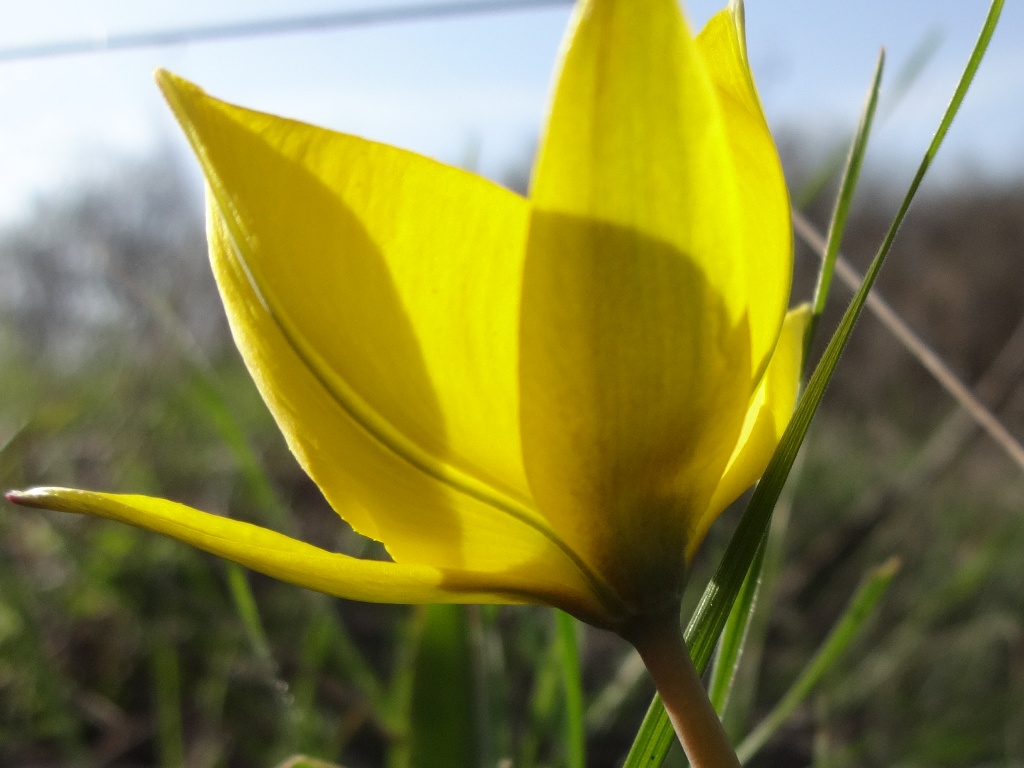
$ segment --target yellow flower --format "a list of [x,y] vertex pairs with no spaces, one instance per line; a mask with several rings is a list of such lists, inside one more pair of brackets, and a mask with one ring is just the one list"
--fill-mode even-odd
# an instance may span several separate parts
[[332,553],[255,526],[154,498],[45,487],[10,495],[16,503],[108,517],[157,531],[279,578],[345,598],[387,602],[531,602],[551,604],[594,624],[626,632],[630,625],[676,616],[689,563],[715,516],[761,474],[791,413],[796,395],[805,312],[786,313],[791,275],[791,229],[783,175],[748,69],[739,6],[720,11],[694,39],[675,0],[584,0],[574,12],[528,200],[469,173],[388,146],[233,106],[164,71],[158,79],[207,176],[209,252],[236,342],[293,452],[337,512],[358,531],[384,543],[394,562],[367,561]]

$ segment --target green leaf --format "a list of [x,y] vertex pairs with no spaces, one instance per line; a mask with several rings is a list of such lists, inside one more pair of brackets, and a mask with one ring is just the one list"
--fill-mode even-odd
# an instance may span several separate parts
[[891,559],[869,573],[842,616],[814,656],[787,692],[769,714],[742,742],[737,749],[737,757],[744,763],[751,759],[791,716],[829,669],[834,665],[847,649],[859,630],[871,614],[899,569],[900,563],[896,557]]
[[586,768],[584,712],[579,654],[575,619],[567,614],[557,610],[556,615],[560,659],[562,663],[563,681],[565,696],[565,765],[569,768]]
[[533,768],[536,764],[541,743],[551,730],[551,723],[555,721],[559,702],[559,684],[563,676],[561,668],[561,650],[557,635],[558,630],[557,625],[554,629],[555,636],[547,645],[536,669],[529,702],[528,719],[524,732],[519,741],[518,758],[514,764],[520,768]]
[[420,608],[424,622],[415,657],[408,737],[408,767],[413,768],[450,768],[454,766],[472,766],[478,764],[479,753],[476,741],[474,680],[467,614],[463,605],[430,605]]
[[[761,567],[760,578],[754,605],[749,617],[744,636],[740,664],[729,692],[722,718],[727,734],[733,738],[745,732],[755,695],[769,622],[769,617],[775,584],[783,565],[785,544],[796,484],[793,477],[799,473],[807,452],[800,452],[783,493],[773,512],[765,546],[764,562]],[[736,613],[735,605],[730,617]]]
[[737,671],[760,586],[762,569],[764,565],[767,540],[767,533],[761,544],[757,549],[753,561],[730,613],[722,633],[708,689],[709,697],[719,717],[723,717]]
[[[940,30],[933,28],[924,35],[896,74],[891,85],[885,94],[879,119],[883,120],[893,113],[909,92],[937,51],[943,36]],[[800,211],[808,207],[826,188],[842,170],[849,155],[848,141],[844,140],[838,142],[827,154],[816,170],[793,195],[792,206]]]
[[[860,173],[877,105],[885,58],[883,50],[878,58],[868,94],[855,135],[847,154],[840,185],[829,228],[825,252],[819,271],[812,304],[812,316],[805,335],[805,360],[809,359],[809,353],[819,320],[824,310],[851,203]],[[709,694],[717,712],[723,714],[736,672],[759,585],[764,558],[764,544],[757,549],[753,564],[745,579],[737,601],[731,611],[723,633],[709,686]]]
[[[839,190],[830,223],[825,251],[819,271],[812,304],[812,316],[806,332],[804,360],[809,359],[810,350],[819,320],[824,310],[850,207],[863,164],[864,157],[877,105],[885,58],[883,50],[879,55],[868,94],[854,138],[847,153]],[[759,547],[724,628],[709,685],[709,693],[713,705],[720,716],[724,715],[745,643],[761,580],[761,575],[765,560],[766,538]]]
[[[866,300],[868,293],[892,247],[893,242],[926,173],[953,120],[961,105],[994,31],[1003,6],[1003,0],[993,0],[981,32],[949,105],[886,235],[881,246],[814,371],[783,437],[752,497],[715,575],[707,587],[686,629],[685,639],[697,671],[703,671],[743,582],[804,437]],[[623,768],[650,768],[661,764],[675,736],[659,697],[654,698],[627,758]]]
[[254,596],[243,568],[235,563],[227,563],[225,567],[230,595],[245,628],[250,644],[262,664],[276,676],[278,670],[262,622]]
[[818,323],[826,305],[832,278],[850,207],[863,164],[864,157],[878,101],[879,90],[884,67],[885,55],[883,50],[879,55],[869,91],[854,138],[851,144],[841,179],[840,187],[830,221],[825,250],[812,300],[812,316],[807,329],[805,340],[805,361],[808,356]]

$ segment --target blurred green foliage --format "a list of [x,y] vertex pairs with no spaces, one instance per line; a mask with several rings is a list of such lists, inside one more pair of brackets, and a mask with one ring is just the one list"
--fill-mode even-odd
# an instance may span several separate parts
[[[438,765],[435,729],[462,735],[455,764],[565,765],[566,702],[556,621],[539,608],[418,610],[329,600],[232,567],[183,546],[114,523],[0,507],[0,764],[52,766],[273,766],[296,754],[351,767]],[[791,516],[760,663],[741,677],[751,688],[751,727],[776,703],[815,652],[866,571],[896,553],[905,564],[867,630],[754,765],[937,766],[1024,761],[1024,484],[1018,469],[967,425],[951,431],[954,406],[877,325],[867,318],[858,330],[807,444],[802,470],[793,480]],[[231,346],[205,262],[200,208],[187,178],[168,156],[159,156],[41,203],[34,215],[0,235],[0,255],[7,277],[0,288],[0,482],[9,487],[56,484],[155,494],[291,531],[319,545],[369,557],[383,554],[339,520],[294,462]],[[1023,360],[1005,348],[1024,312],[1019,260],[1024,234],[1024,185],[978,186],[936,192],[918,203],[880,288],[966,381],[981,381],[1002,358],[1001,379],[987,389],[992,406],[1018,436],[1024,423]],[[651,689],[617,638],[580,626],[585,702],[615,702],[588,721],[588,765],[615,766],[625,756]],[[892,206],[881,187],[859,194],[844,251],[854,259],[873,254]],[[714,529],[694,572],[691,606],[727,541],[734,515]],[[798,254],[797,296],[806,297],[817,263]]]

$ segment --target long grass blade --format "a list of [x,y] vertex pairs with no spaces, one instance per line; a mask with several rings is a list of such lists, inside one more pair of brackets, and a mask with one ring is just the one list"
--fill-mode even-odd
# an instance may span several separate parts
[[277,672],[277,664],[273,657],[270,644],[265,631],[254,596],[243,568],[235,563],[227,563],[226,568],[227,583],[232,600],[243,623],[251,646],[262,664],[276,676]]
[[432,605],[421,608],[425,621],[416,655],[408,734],[409,768],[443,768],[479,765],[479,755],[474,720],[481,715],[474,702],[474,685],[466,607],[454,605]]
[[[885,94],[881,94],[879,121],[883,121],[897,109],[934,56],[940,46],[943,36],[941,31],[933,28],[926,33],[897,72]],[[828,186],[843,169],[845,162],[849,155],[848,141],[839,141],[827,154],[813,174],[793,194],[793,207],[799,210],[803,210],[822,194]]]
[[708,687],[709,696],[714,707],[720,718],[724,716],[729,697],[735,680],[761,583],[761,576],[765,558],[767,539],[767,532],[755,554],[754,558],[722,632]]
[[742,763],[749,761],[792,715],[825,674],[841,657],[871,614],[882,597],[899,568],[900,562],[896,557],[891,559],[869,573],[842,616],[814,656],[784,696],[766,717],[737,747],[737,756]]
[[514,764],[519,768],[535,768],[537,761],[542,742],[554,729],[551,725],[558,715],[560,682],[562,678],[560,644],[556,636],[546,646],[535,672],[533,686],[530,694],[527,725],[518,745],[518,757]]
[[836,260],[844,232],[848,215],[861,170],[877,106],[880,85],[885,63],[884,49],[879,55],[869,91],[854,138],[850,146],[831,218],[823,256],[812,300],[812,314],[805,337],[805,360],[826,305]]
[[746,731],[749,715],[754,701],[769,623],[769,619],[775,587],[783,566],[785,542],[797,485],[794,481],[800,474],[807,452],[801,451],[798,455],[786,486],[775,507],[768,530],[763,564],[761,568],[760,579],[754,606],[749,618],[744,637],[741,657],[722,717],[727,734],[735,740]]
[[565,764],[568,768],[586,768],[584,712],[580,660],[575,619],[567,614],[557,610],[556,618],[560,657],[562,664],[562,675],[565,698],[565,736],[564,740]]
[[[840,186],[830,221],[827,239],[812,300],[812,315],[804,340],[804,360],[808,359],[817,327],[826,305],[836,260],[857,183],[859,179],[878,101],[885,60],[884,49],[879,55],[857,129],[848,151],[841,178]],[[712,703],[719,715],[723,716],[737,672],[760,585],[768,532],[758,549],[724,628],[709,685],[709,693]]]
[[[715,575],[707,587],[684,634],[691,657],[698,671],[705,668],[750,566],[797,453],[849,337],[917,192],[963,101],[993,34],[1005,0],[993,0],[978,39],[948,107],[877,253],[813,373],[785,433],[753,495]],[[654,698],[623,768],[650,768],[661,765],[675,735],[659,698]]]

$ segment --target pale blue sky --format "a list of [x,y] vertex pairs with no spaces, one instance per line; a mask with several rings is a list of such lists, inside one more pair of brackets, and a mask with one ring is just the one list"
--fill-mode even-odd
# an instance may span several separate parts
[[[84,173],[100,173],[116,154],[142,154],[163,141],[184,148],[151,80],[152,69],[161,65],[196,81],[221,98],[408,147],[456,163],[476,151],[482,171],[494,175],[525,157],[543,117],[553,62],[568,12],[567,7],[427,22],[416,22],[0,64],[0,221],[17,215],[37,192],[57,188]],[[747,0],[748,36],[752,62],[772,126],[798,127],[824,144],[840,140],[854,125],[879,46],[887,46],[891,77],[928,34],[941,34],[941,45],[912,92],[882,124],[872,151],[902,181],[925,147],[985,16],[987,0]],[[410,0],[185,0],[160,4],[130,0],[36,0],[30,3],[6,3],[0,48],[70,38],[307,13],[382,7]],[[1009,0],[993,46],[935,170],[948,179],[963,171],[1024,176],[1024,1]],[[691,0],[686,9],[698,27],[722,2]]]

